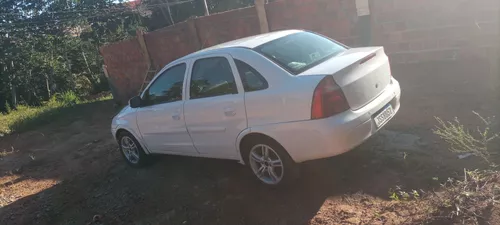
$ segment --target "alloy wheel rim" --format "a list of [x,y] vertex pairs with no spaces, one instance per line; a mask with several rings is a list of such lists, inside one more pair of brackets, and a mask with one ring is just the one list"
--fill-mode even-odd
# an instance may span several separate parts
[[139,161],[139,151],[135,143],[130,137],[126,136],[123,136],[121,140],[121,145],[122,153],[123,151],[125,157],[129,162],[133,164],[137,164]]
[[284,168],[283,163],[281,159],[277,153],[269,146],[264,144],[260,144],[255,146],[250,150],[249,159],[250,165],[255,175],[264,183],[273,185],[278,184],[282,180],[284,173]]

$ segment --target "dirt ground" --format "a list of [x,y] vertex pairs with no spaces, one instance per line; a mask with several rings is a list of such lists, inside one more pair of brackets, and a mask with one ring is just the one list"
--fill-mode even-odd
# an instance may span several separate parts
[[[440,183],[450,177],[459,176],[464,167],[475,168],[482,166],[475,157],[460,160],[446,150],[445,146],[432,135],[431,128],[435,125],[433,115],[451,119],[455,116],[462,116],[467,124],[474,124],[470,111],[476,110],[487,115],[494,115],[499,95],[490,72],[482,61],[440,63],[433,63],[398,66],[393,68],[394,76],[399,79],[403,88],[403,104],[400,112],[391,124],[380,133],[361,146],[341,156],[302,164],[302,177],[295,185],[282,189],[271,189],[258,183],[248,169],[234,161],[168,156],[161,156],[153,166],[139,170],[130,168],[124,163],[110,134],[110,121],[116,112],[111,102],[100,102],[82,106],[82,115],[71,121],[51,124],[32,131],[0,138],[0,224],[257,224],[421,224],[427,222],[418,202],[403,205],[389,199],[389,191],[398,187],[423,193],[438,189]],[[99,217],[99,222],[92,223],[94,217]],[[448,224],[442,220],[437,224]]]

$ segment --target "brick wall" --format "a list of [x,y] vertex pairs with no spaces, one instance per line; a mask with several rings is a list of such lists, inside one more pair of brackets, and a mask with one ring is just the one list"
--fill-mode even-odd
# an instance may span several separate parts
[[[161,68],[172,61],[176,59],[189,54],[198,50],[203,46],[204,48],[221,43],[240,38],[258,34],[260,33],[258,18],[254,7],[249,7],[199,18],[176,24],[172,26],[144,34],[144,39],[151,61],[156,68]],[[109,80],[114,87],[116,92],[115,98],[118,102],[125,103],[132,97],[137,94],[141,87],[148,68],[148,63],[145,59],[137,39],[134,39],[110,44],[101,48],[101,52],[109,75]]]
[[109,80],[115,88],[116,92],[114,97],[116,101],[126,103],[130,97],[136,95],[142,84],[144,76],[148,68],[148,63],[145,59],[137,39],[136,38],[124,41],[105,46],[100,49],[101,54],[103,57],[109,76]]
[[[355,0],[280,0],[265,5],[269,27],[271,31],[287,29],[304,29],[314,31],[333,38],[350,46],[360,46],[362,37],[367,34],[372,37],[372,45],[383,45],[390,56],[393,64],[424,61],[459,59],[471,56],[490,56],[499,45],[499,0],[370,0],[371,22],[371,32],[360,32],[360,19],[357,15]],[[154,65],[161,67],[178,58],[198,50],[224,42],[261,33],[255,7],[249,7],[189,20],[166,28],[150,32],[143,36],[151,59]],[[148,68],[136,38],[103,47],[101,51],[108,69],[110,80],[114,85],[121,100],[130,98],[138,92]]]
[[146,33],[144,37],[149,54],[153,63],[157,68],[161,68],[170,62],[176,59],[196,51],[201,47],[197,35],[195,25],[193,20],[189,20],[189,21],[181,23],[152,32]]
[[351,46],[355,46],[359,45],[359,34],[356,24],[358,19],[356,11],[355,0],[288,0],[286,1],[277,1],[266,5],[266,10],[269,26],[271,31],[287,29],[304,29],[313,31],[333,38],[343,43]]
[[494,0],[372,0],[370,5],[372,13],[373,44],[385,46],[386,52],[390,54],[393,63],[441,60],[462,58],[474,55],[487,55],[491,47],[498,47],[499,43],[498,20],[500,1]]
[[259,34],[260,32],[259,22],[256,10],[253,6],[252,7],[244,8],[216,14],[195,19],[195,22],[199,39],[204,48],[218,44],[241,38]]

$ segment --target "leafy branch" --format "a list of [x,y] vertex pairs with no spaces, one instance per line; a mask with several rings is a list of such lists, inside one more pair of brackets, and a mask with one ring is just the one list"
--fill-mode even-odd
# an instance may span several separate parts
[[433,132],[450,145],[450,151],[457,153],[471,153],[482,158],[486,163],[492,164],[490,160],[491,153],[488,148],[489,144],[494,140],[500,137],[498,133],[491,132],[491,128],[495,119],[488,117],[486,118],[482,117],[479,113],[473,112],[480,120],[484,126],[482,129],[479,125],[473,133],[468,129],[456,118],[452,121],[443,121],[440,117],[435,117],[439,125],[437,125]]

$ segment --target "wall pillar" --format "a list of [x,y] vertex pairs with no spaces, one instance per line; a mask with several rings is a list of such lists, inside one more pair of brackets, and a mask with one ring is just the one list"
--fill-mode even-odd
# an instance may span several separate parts
[[255,8],[256,8],[259,21],[260,31],[262,33],[267,33],[269,32],[269,28],[266,11],[265,8],[266,0],[255,0]]
[[360,45],[363,46],[370,46],[372,43],[372,37],[371,20],[371,16],[369,0],[356,0],[356,4],[358,19],[358,30],[360,37]]
[[137,30],[136,28],[136,33],[137,41],[138,41],[143,53],[144,57],[146,61],[149,65],[150,67],[152,64],[152,60],[151,62],[149,51],[148,51],[146,43],[144,39],[144,32],[142,29],[138,28]]

